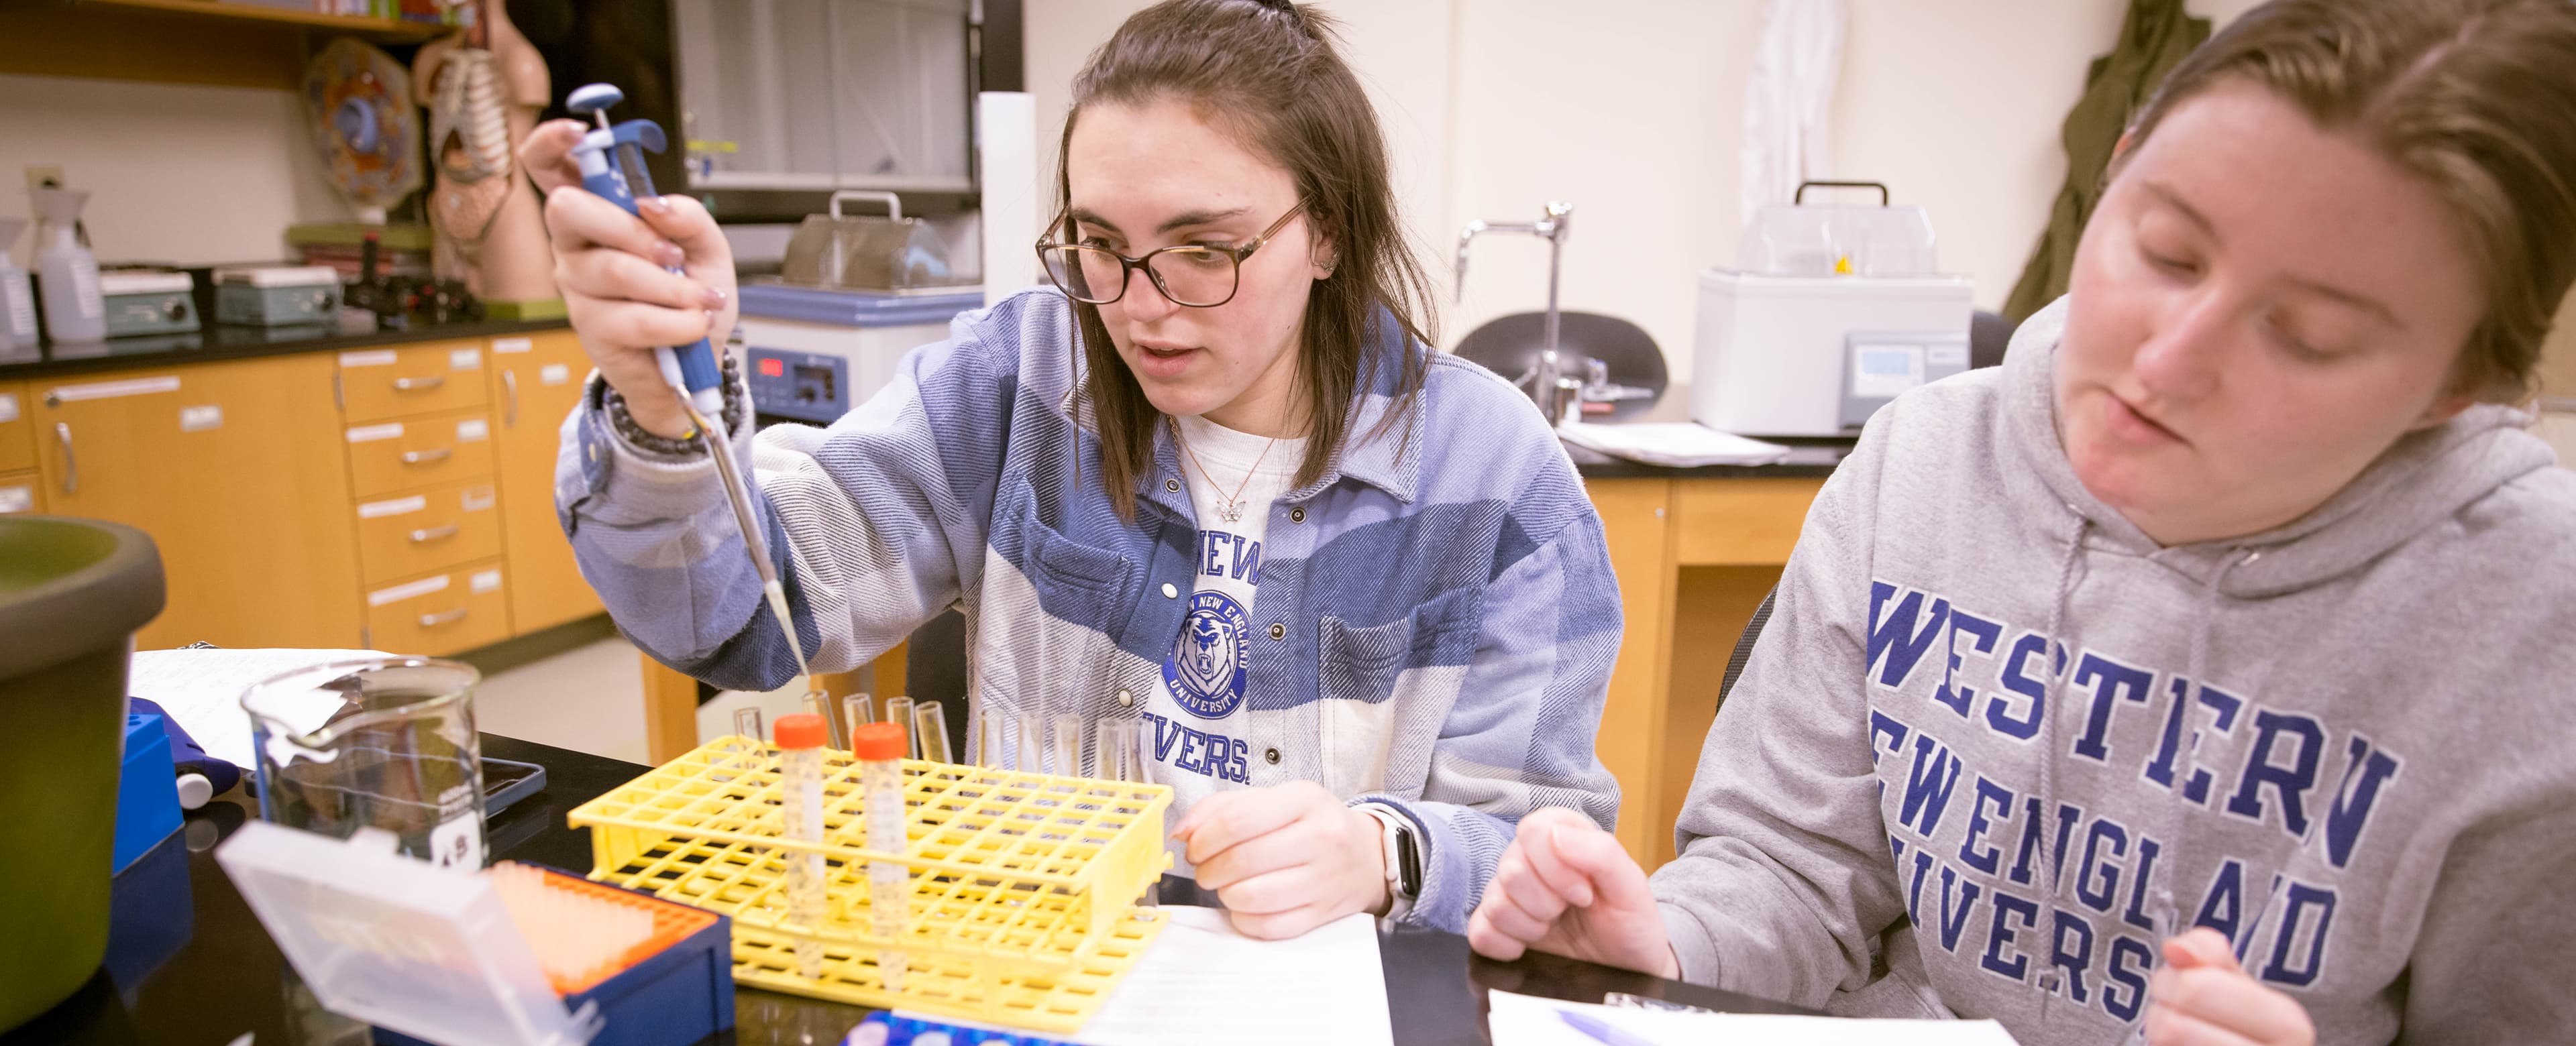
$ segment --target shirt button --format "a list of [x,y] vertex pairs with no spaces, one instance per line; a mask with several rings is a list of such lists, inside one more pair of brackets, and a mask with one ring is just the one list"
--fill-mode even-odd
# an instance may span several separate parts
[[1269,637],[1275,641],[1284,639],[1286,632],[1284,624],[1280,623],[1273,623],[1268,630]]
[[1116,692],[1116,698],[1121,707],[1131,707],[1133,703],[1133,696],[1131,691],[1127,689],[1121,689]]
[[1178,493],[1181,488],[1178,479],[1167,479],[1164,485],[1167,492]]
[[1177,598],[1177,589],[1173,584],[1167,583],[1161,584],[1161,591],[1165,598],[1170,599]]
[[1281,756],[1279,751],[1275,747],[1266,749],[1265,754],[1265,759],[1268,764],[1276,765],[1280,762]]
[[1290,516],[1292,523],[1302,523],[1306,517],[1306,511],[1301,507],[1291,509]]
[[2055,991],[2058,986],[2058,975],[2053,971],[2041,975],[2039,979],[2039,986],[2045,991]]

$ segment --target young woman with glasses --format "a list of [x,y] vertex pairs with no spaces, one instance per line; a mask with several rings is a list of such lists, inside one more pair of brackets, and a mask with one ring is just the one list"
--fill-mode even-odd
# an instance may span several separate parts
[[[1172,850],[1248,934],[1285,937],[1356,911],[1460,930],[1522,812],[1567,805],[1608,828],[1617,794],[1592,745],[1622,622],[1601,527],[1569,462],[1528,400],[1497,376],[1429,348],[1426,278],[1402,243],[1379,123],[1320,13],[1283,2],[1172,0],[1136,14],[1093,56],[1074,84],[1057,177],[1063,213],[1037,249],[1052,283],[957,319],[950,339],[910,353],[890,386],[833,426],[744,433],[745,391],[731,378],[727,425],[751,476],[804,646],[824,671],[860,665],[952,605],[967,617],[972,702],[987,715],[1143,722],[1152,779],[1175,787]],[[784,634],[765,611],[716,480],[649,350],[732,329],[734,277],[725,239],[688,197],[646,201],[641,220],[581,191],[565,153],[582,129],[568,120],[544,127],[526,153],[543,186],[567,305],[601,378],[566,424],[558,497],[581,564],[628,635],[662,661],[723,686],[768,689],[795,672]]]

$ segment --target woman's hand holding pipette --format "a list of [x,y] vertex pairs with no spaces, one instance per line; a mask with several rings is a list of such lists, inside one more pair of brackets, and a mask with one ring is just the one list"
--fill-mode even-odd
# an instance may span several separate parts
[[2144,1026],[2149,1046],[2313,1046],[2316,1036],[2310,1017],[2295,999],[2258,981],[2242,969],[2226,936],[2213,929],[2201,927],[2166,940],[2162,947],[2166,963],[2152,977]]
[[[729,245],[709,213],[692,197],[677,195],[639,198],[640,217],[583,189],[570,151],[590,127],[572,119],[540,124],[520,148],[520,162],[546,197],[545,220],[552,239],[556,280],[572,323],[603,378],[623,396],[636,423],[658,435],[679,439],[693,430],[653,351],[710,337],[720,345],[737,315],[735,275]],[[686,275],[666,271],[669,266],[684,266]]]
[[1501,960],[1517,959],[1530,948],[1677,979],[1681,973],[1644,873],[1613,836],[1576,811],[1551,807],[1530,812],[1519,823],[1514,841],[1507,847],[1468,925],[1467,937],[1474,951]]
[[1238,932],[1260,939],[1288,939],[1355,912],[1383,912],[1388,905],[1379,821],[1337,799],[1314,781],[1218,793],[1196,803],[1171,835],[1184,844],[1201,889],[1214,889]]

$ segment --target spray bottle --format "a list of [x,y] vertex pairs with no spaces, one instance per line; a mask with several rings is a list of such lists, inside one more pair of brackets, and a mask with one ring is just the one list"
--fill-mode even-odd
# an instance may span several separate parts
[[37,343],[36,307],[28,274],[16,265],[14,254],[15,239],[26,223],[24,219],[0,218],[0,351],[31,348]]
[[78,219],[88,193],[61,189],[40,188],[29,191],[39,218],[37,265],[46,329],[56,343],[85,343],[103,341],[106,331],[97,264],[91,252],[78,241]]

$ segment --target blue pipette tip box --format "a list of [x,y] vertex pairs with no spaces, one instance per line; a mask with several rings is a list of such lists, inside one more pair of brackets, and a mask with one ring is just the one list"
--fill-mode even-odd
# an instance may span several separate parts
[[[735,1026],[735,989],[732,979],[730,918],[713,912],[714,921],[591,988],[562,997],[566,1009],[577,1012],[586,1003],[596,1003],[604,1025],[588,1046],[687,1046]],[[432,1046],[421,1040],[379,1027],[373,1037],[380,1046]],[[633,894],[659,905],[678,905],[645,893],[594,882],[595,887]],[[583,876],[540,865],[543,870],[579,880]]]
[[113,849],[113,869],[120,873],[182,826],[182,819],[169,743],[162,715],[128,714],[119,783]]

